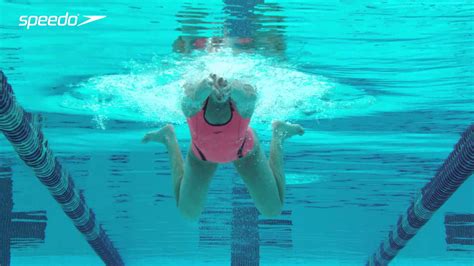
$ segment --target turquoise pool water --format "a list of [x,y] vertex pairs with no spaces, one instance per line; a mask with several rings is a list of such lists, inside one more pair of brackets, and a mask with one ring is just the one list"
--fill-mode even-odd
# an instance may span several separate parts
[[[54,2],[26,1],[0,1],[0,68],[7,75],[21,105],[29,111],[42,114],[44,132],[52,149],[72,175],[77,186],[128,265],[245,265],[363,265],[424,185],[430,180],[474,117],[474,5],[472,1],[275,1],[162,1]],[[259,215],[232,165],[221,165],[212,182],[204,213],[196,223],[182,218],[175,207],[166,153],[162,146],[139,144],[143,134],[167,123],[175,124],[183,153],[189,145],[190,136],[179,106],[182,83],[210,72],[244,80],[256,86],[259,93],[258,105],[251,123],[268,153],[272,120],[279,119],[303,124],[306,134],[285,143],[285,166],[287,173],[287,193],[283,215],[270,220]],[[13,208],[6,210],[17,215],[17,233],[8,237],[11,265],[98,265],[102,263],[46,190],[17,156],[3,136],[0,140],[0,178],[13,181],[1,183],[0,190],[5,195],[12,193]],[[446,216],[470,214],[474,214],[474,181],[470,178],[394,259],[391,265],[474,265],[474,227],[468,225],[464,235],[452,236]],[[71,15],[106,15],[104,19],[79,27],[18,27],[19,17],[25,15],[63,15],[67,12]]]

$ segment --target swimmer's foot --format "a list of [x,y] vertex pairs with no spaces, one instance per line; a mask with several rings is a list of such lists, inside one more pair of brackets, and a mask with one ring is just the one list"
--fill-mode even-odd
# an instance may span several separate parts
[[142,143],[147,143],[151,141],[167,144],[174,138],[175,138],[175,134],[173,126],[169,124],[157,131],[153,131],[146,134],[142,140]]
[[291,137],[295,135],[303,135],[305,131],[304,131],[303,127],[298,124],[293,124],[286,122],[280,121],[276,121],[272,123],[273,131],[273,135],[279,137],[283,140],[284,140]]

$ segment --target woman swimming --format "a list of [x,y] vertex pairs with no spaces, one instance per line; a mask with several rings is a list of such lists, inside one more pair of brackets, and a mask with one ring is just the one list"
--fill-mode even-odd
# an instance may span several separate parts
[[251,86],[235,80],[230,82],[212,73],[208,78],[194,84],[188,83],[184,86],[185,96],[182,101],[182,109],[187,119],[191,133],[192,143],[185,161],[183,161],[173,126],[169,124],[157,131],[147,133],[141,142],[146,143],[153,141],[162,143],[167,147],[170,161],[175,195],[178,208],[184,216],[193,219],[197,218],[203,209],[210,181],[219,163],[233,162],[238,172],[243,179],[258,210],[265,216],[275,216],[280,214],[284,202],[285,180],[283,165],[283,154],[282,145],[285,139],[295,135],[303,135],[305,130],[299,125],[279,121],[273,122],[273,132],[269,161],[265,156],[255,132],[248,126],[255,107],[257,96],[255,89]]

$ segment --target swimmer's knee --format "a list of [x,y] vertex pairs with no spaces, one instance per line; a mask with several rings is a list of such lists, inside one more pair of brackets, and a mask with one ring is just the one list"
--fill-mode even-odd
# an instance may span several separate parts
[[283,204],[277,204],[273,206],[267,206],[259,208],[260,213],[264,216],[268,218],[279,216],[281,213],[283,208]]
[[182,204],[178,204],[178,208],[182,216],[187,219],[192,221],[196,221],[198,219],[202,212],[202,208],[191,206],[183,206]]

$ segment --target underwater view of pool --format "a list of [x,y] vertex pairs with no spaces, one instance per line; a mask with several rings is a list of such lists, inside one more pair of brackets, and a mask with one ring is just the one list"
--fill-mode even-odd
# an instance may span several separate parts
[[[127,1],[78,1],[0,0],[0,69],[8,78],[19,105],[36,116],[41,114],[41,130],[55,156],[70,175],[81,198],[93,210],[96,219],[126,265],[364,265],[397,226],[397,222],[446,160],[463,132],[474,123],[474,3],[470,1],[321,1],[317,0]],[[242,180],[231,163],[220,165],[211,182],[203,213],[196,222],[183,218],[176,206],[167,152],[159,143],[141,144],[144,134],[168,124],[174,125],[181,151],[184,155],[191,145],[191,135],[180,105],[186,82],[203,78],[211,73],[230,79],[239,79],[255,87],[258,95],[255,111],[250,123],[268,156],[272,134],[272,121],[279,120],[300,124],[306,132],[284,142],[284,165],[286,176],[286,194],[281,215],[269,218],[259,213]],[[0,134],[0,265],[105,265],[33,172],[19,157],[9,141]],[[474,180],[469,178],[391,261],[390,265],[474,265]],[[19,26],[21,16],[67,16],[83,21],[86,16],[106,16],[87,24],[57,26],[39,25]]]

